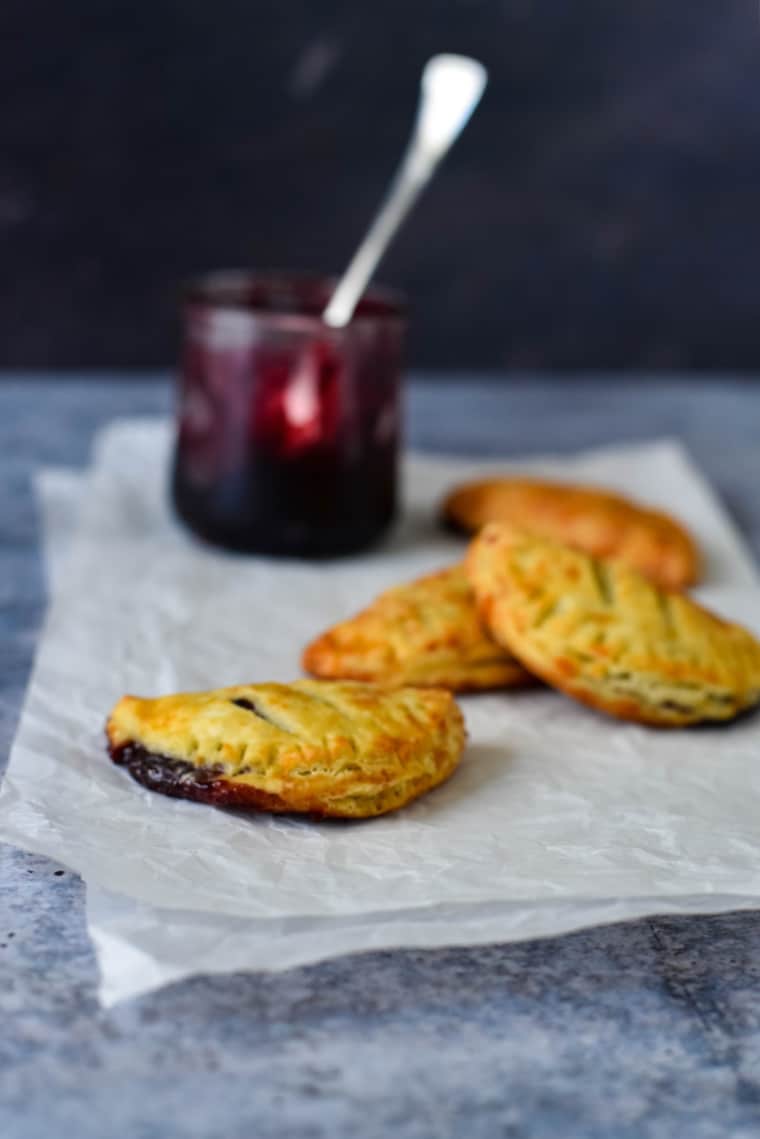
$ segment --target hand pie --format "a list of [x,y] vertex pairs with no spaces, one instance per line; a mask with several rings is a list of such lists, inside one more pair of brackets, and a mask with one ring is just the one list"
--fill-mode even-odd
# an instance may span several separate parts
[[679,593],[663,591],[621,564],[597,560],[567,547],[494,523],[484,528],[471,544],[466,565],[480,613],[492,635],[539,677],[579,700],[620,718],[656,725],[683,725],[712,720],[727,720],[760,701],[760,643],[745,629],[721,620]]
[[169,795],[218,805],[349,818],[376,816],[400,807],[448,778],[460,760],[465,738],[462,714],[448,691],[405,688],[385,692],[370,685],[301,680],[291,684],[266,683],[148,699],[125,696],[115,706],[106,725],[111,758],[147,788]]
[[448,688],[457,691],[472,691],[523,684],[532,680],[518,662],[486,635],[478,618],[471,590],[461,564],[391,589],[383,593],[364,611],[326,631],[305,649],[301,663],[306,671],[323,678],[347,678],[393,685],[407,684]]
[[457,529],[473,534],[489,522],[503,522],[575,547],[597,557],[617,558],[665,588],[683,588],[695,583],[699,575],[699,555],[693,540],[685,529],[666,514],[641,507],[621,496],[595,489],[514,478],[504,478],[471,483],[455,488],[443,503],[442,512],[446,522]]

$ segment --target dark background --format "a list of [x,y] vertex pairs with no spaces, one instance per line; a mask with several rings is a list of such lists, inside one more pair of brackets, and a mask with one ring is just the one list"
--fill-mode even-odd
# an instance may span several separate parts
[[757,0],[466,0],[446,3],[385,0],[3,0],[0,18],[0,367],[147,366],[167,364],[175,357],[177,283],[202,268],[248,264],[340,271],[372,215],[409,133],[421,65],[436,50],[472,53],[489,65],[492,81],[481,108],[382,268],[381,278],[408,291],[414,310],[411,361],[418,366],[756,369],[760,364],[760,29]]

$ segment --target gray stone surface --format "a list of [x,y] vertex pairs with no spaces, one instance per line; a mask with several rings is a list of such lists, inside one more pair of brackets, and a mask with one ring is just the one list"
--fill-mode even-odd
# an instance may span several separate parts
[[[0,846],[0,1135],[5,1139],[48,1139],[63,1134],[85,1139],[165,1139],[218,1136],[228,1139],[352,1139],[356,1136],[561,1139],[749,1139],[760,1132],[760,916],[750,913],[691,919],[661,917],[521,945],[360,955],[272,977],[245,975],[194,979],[104,1013],[96,1004],[94,959],[84,933],[83,888],[76,876],[44,859]],[[446,385],[414,384],[409,399],[410,438],[417,446],[485,453],[570,449],[601,442],[679,433],[713,481],[760,553],[760,388],[739,380],[635,383],[610,377],[569,386],[527,377],[490,387],[464,375]],[[162,382],[45,381],[10,377],[0,387],[0,755],[7,756],[43,610],[43,584],[30,476],[38,464],[83,464],[94,428],[114,415],[151,413],[169,406]]]

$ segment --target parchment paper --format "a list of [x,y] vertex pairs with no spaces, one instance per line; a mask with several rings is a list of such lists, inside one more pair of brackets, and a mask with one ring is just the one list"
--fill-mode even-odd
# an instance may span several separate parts
[[[370,600],[377,589],[455,559],[462,547],[432,526],[433,506],[448,483],[483,469],[483,464],[436,458],[409,461],[406,519],[384,548],[371,555],[325,566],[236,558],[201,549],[172,522],[163,493],[169,439],[166,424],[141,421],[115,425],[102,437],[81,504],[79,527],[62,557],[80,484],[71,475],[53,474],[42,480],[54,598],[0,801],[0,837],[57,858],[80,872],[88,883],[90,929],[98,952],[107,1003],[194,972],[287,967],[344,952],[375,947],[469,943],[557,933],[586,924],[659,911],[700,912],[755,904],[760,892],[760,830],[756,824],[760,717],[748,717],[729,728],[663,733],[606,720],[547,690],[462,699],[471,740],[461,770],[448,784],[399,814],[362,824],[324,824],[235,814],[170,800],[145,792],[104,758],[101,727],[108,708],[123,691],[154,693],[259,679],[293,679],[302,643],[325,625]],[[661,443],[537,465],[548,474],[598,481],[673,508],[694,528],[708,553],[708,592],[715,607],[760,631],[760,598],[751,561],[709,490],[674,443]]]

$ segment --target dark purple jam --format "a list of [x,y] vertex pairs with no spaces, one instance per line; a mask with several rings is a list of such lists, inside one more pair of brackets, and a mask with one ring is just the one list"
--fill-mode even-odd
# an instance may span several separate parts
[[178,438],[173,473],[173,498],[178,515],[204,540],[233,549],[289,556],[326,557],[356,552],[374,542],[389,525],[395,510],[399,407],[399,373],[404,324],[399,306],[381,295],[365,297],[347,330],[329,331],[318,319],[330,290],[324,282],[232,277],[190,292],[186,309],[186,339],[182,367]]
[[151,790],[170,796],[204,802],[224,803],[228,793],[224,781],[220,779],[222,768],[200,768],[186,762],[153,753],[136,744],[127,744],[121,747],[110,747],[109,752],[114,763],[124,767],[136,781]]

